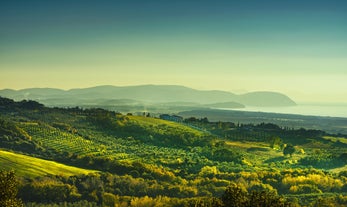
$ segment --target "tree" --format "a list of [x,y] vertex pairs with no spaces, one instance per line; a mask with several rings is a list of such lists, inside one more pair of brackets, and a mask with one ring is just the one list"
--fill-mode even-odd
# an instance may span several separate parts
[[339,157],[339,158],[342,162],[347,163],[347,153],[345,152],[346,153],[342,153]]
[[292,155],[295,151],[295,147],[292,145],[291,144],[287,145],[283,150],[283,154],[286,156],[287,155],[293,156]]
[[6,172],[8,171],[0,171],[0,207],[5,207],[9,206],[14,207],[22,207],[23,205],[22,201],[21,200],[16,198],[18,190],[17,187],[18,182],[13,171]]
[[272,192],[262,191],[253,191],[250,195],[249,202],[249,206],[252,207],[261,207],[265,206],[278,207],[284,207],[289,206],[291,205],[287,202],[285,202],[284,198],[280,196],[279,196]]
[[[287,207],[291,206],[291,203],[287,202],[282,196],[278,196],[275,191],[253,191],[249,193],[244,189],[237,185],[238,184],[233,183],[232,185],[227,188],[221,198],[221,200],[223,204],[223,206],[228,207],[265,207],[269,206],[274,207]],[[219,205],[215,205],[215,207],[221,206]]]
[[272,137],[270,140],[270,147],[274,149],[276,149],[276,148],[280,149],[282,144],[282,140],[278,137]]
[[224,205],[224,206],[237,207],[242,207],[247,205],[248,201],[248,192],[237,185],[235,184],[233,184],[227,188],[222,196],[222,198],[221,199]]

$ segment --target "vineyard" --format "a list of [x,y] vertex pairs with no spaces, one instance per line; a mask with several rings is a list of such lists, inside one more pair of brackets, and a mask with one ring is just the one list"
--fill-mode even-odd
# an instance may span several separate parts
[[[163,200],[173,206],[185,206],[192,202],[207,206],[227,192],[228,186],[236,185],[249,196],[254,192],[266,192],[283,197],[289,202],[299,205],[316,205],[319,198],[323,198],[323,202],[328,202],[343,206],[347,203],[346,145],[344,137],[316,130],[292,129],[271,124],[247,125],[240,125],[229,122],[209,122],[207,118],[190,118],[181,123],[164,120],[146,115],[138,116],[130,114],[125,115],[115,112],[102,109],[58,108],[48,108],[36,103],[25,103],[26,109],[22,103],[2,100],[0,122],[0,147],[5,150],[12,150],[11,158],[2,151],[1,164],[12,167],[2,168],[8,170],[14,169],[23,179],[21,195],[27,203],[38,202],[42,192],[52,192],[52,200],[46,202],[88,202],[92,205],[105,206],[105,196],[114,203],[151,202]],[[54,195],[59,187],[63,196],[55,199]],[[34,195],[28,196],[25,189],[29,189]],[[30,156],[19,155],[15,153],[25,154]],[[71,170],[70,166],[78,167]]]

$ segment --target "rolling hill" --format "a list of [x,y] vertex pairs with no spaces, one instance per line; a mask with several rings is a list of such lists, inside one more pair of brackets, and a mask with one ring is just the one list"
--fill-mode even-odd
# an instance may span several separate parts
[[[79,206],[88,206],[88,202],[94,206],[112,206],[123,202],[135,206],[136,202],[171,203],[165,206],[190,206],[199,202],[205,206],[210,201],[220,198],[230,185],[236,184],[249,192],[272,191],[290,201],[308,206],[316,199],[324,197],[338,204],[343,204],[347,182],[345,175],[347,153],[345,139],[342,135],[329,134],[324,131],[300,128],[283,127],[270,123],[249,124],[230,121],[212,120],[213,116],[200,112],[184,120],[172,121],[164,120],[147,113],[136,115],[130,113],[124,114],[99,108],[50,108],[34,101],[15,101],[0,97],[0,148],[0,170],[14,169],[19,177],[23,178],[20,194],[23,201],[36,206],[41,203],[57,204],[63,202],[84,202]],[[287,154],[283,153],[288,145],[295,150]],[[224,111],[218,111],[224,115],[229,115]],[[88,170],[84,169],[94,169],[99,171]]]

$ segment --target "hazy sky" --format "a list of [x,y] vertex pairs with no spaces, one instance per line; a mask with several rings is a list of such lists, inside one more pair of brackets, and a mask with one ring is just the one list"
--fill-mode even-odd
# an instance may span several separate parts
[[251,91],[276,91],[285,93],[296,101],[347,102],[347,1],[341,0],[312,1],[298,0],[210,0],[131,0],[115,1],[61,0],[57,1],[49,0],[36,1],[32,0],[1,0],[0,5],[0,88],[56,87],[65,89],[103,85],[175,84],[200,89],[217,89],[236,92]]

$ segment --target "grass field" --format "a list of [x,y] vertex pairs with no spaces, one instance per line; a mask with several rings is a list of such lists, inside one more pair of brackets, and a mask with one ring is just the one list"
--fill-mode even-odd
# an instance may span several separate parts
[[326,136],[325,136],[322,138],[329,140],[333,142],[337,142],[338,141],[342,143],[347,144],[347,138],[341,137]]
[[347,171],[347,165],[337,168],[331,169],[330,172],[337,173],[339,173],[343,171]]
[[94,173],[98,171],[84,169],[70,166],[58,163],[53,161],[49,161],[20,154],[15,153],[7,151],[0,150],[0,170],[14,170],[17,175],[27,177],[34,177],[46,175],[50,174],[53,175],[59,175],[68,176],[80,174],[85,174]]

